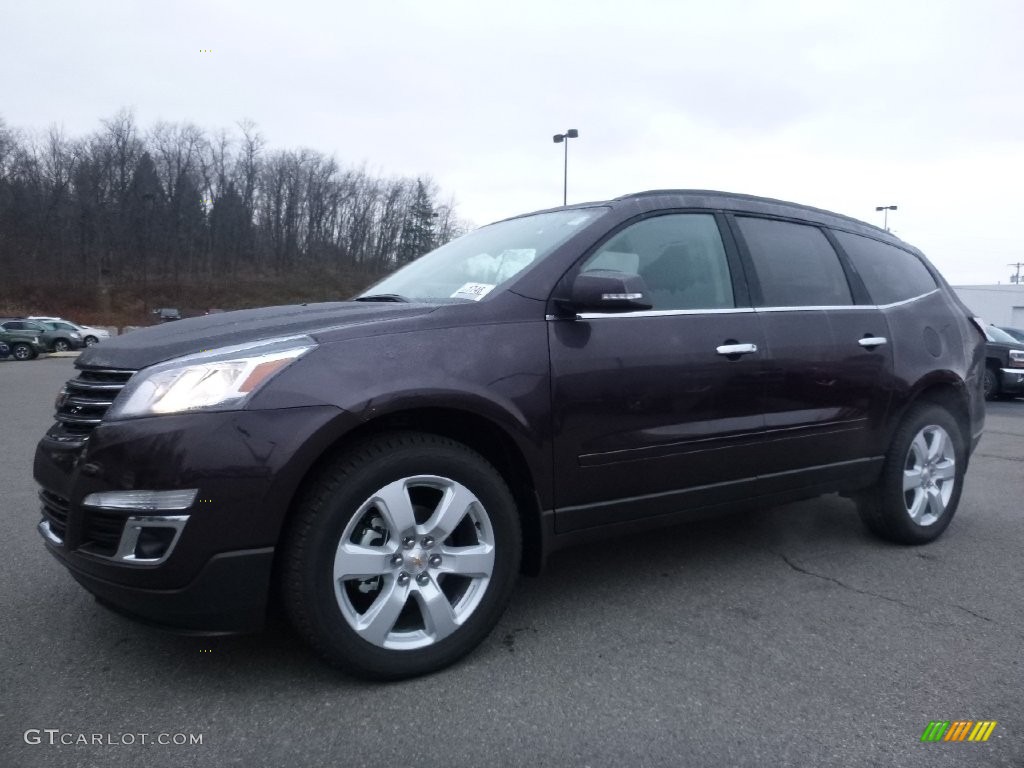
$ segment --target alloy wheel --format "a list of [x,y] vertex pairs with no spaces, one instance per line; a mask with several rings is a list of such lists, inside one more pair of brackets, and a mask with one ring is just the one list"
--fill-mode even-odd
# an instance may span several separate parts
[[929,425],[918,431],[910,445],[904,466],[903,477],[903,493],[907,513],[914,522],[921,526],[930,526],[942,517],[948,505],[956,483],[956,454],[952,439],[943,426]]
[[475,611],[487,590],[495,565],[494,534],[490,518],[476,495],[462,484],[447,478],[431,475],[418,475],[391,482],[369,497],[352,516],[339,541],[333,564],[333,588],[339,609],[350,627],[367,642],[386,649],[409,650],[433,645],[456,631]]

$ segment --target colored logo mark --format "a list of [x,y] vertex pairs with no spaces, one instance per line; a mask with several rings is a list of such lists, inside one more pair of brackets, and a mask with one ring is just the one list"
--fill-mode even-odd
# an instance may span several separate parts
[[997,721],[931,721],[920,737],[921,742],[955,741],[963,741],[982,742],[988,740],[997,724]]

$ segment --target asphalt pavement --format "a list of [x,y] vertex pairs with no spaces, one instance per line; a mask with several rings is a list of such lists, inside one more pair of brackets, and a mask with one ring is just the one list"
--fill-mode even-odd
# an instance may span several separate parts
[[[509,611],[492,636],[467,660],[437,675],[392,685],[357,682],[324,665],[282,625],[252,636],[213,639],[171,636],[102,609],[45,551],[36,531],[38,506],[31,468],[35,442],[50,424],[54,395],[73,372],[73,360],[46,358],[0,365],[0,766],[400,766],[816,766],[1023,766],[1024,751],[1024,400],[991,404],[985,436],[971,464],[959,513],[942,539],[914,549],[881,543],[862,530],[850,502],[833,496],[558,553],[542,577],[522,580]],[[923,730],[935,721],[994,720],[998,723],[987,743],[920,742]]]

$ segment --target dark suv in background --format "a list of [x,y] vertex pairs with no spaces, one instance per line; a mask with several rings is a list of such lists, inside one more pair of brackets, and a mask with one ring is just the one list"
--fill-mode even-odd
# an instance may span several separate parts
[[86,351],[58,399],[56,421],[37,447],[34,474],[42,489],[41,535],[52,554],[104,604],[165,626],[215,632],[260,628],[271,596],[282,602],[297,629],[326,659],[359,675],[399,679],[440,668],[475,648],[500,618],[519,572],[537,573],[547,555],[563,546],[746,507],[756,509],[836,491],[852,497],[867,528],[893,543],[922,544],[941,535],[956,511],[968,462],[983,430],[983,330],[920,252],[878,228],[815,208],[748,196],[699,191],[656,191],[517,217],[479,229],[407,265],[352,301],[228,312],[133,332]]
[[986,399],[993,400],[1003,396],[1015,396],[1024,395],[1024,343],[1003,329],[990,325],[984,328],[987,341],[986,346],[986,365],[983,388]]
[[10,355],[18,361],[25,361],[34,359],[48,350],[43,342],[38,331],[33,330],[9,329],[4,327],[4,323],[0,320],[0,341],[8,347]]

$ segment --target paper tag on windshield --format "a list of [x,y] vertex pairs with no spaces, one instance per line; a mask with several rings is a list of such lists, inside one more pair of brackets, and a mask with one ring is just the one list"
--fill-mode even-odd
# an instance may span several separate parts
[[451,298],[466,299],[478,301],[488,294],[495,286],[494,284],[467,282],[450,296]]

